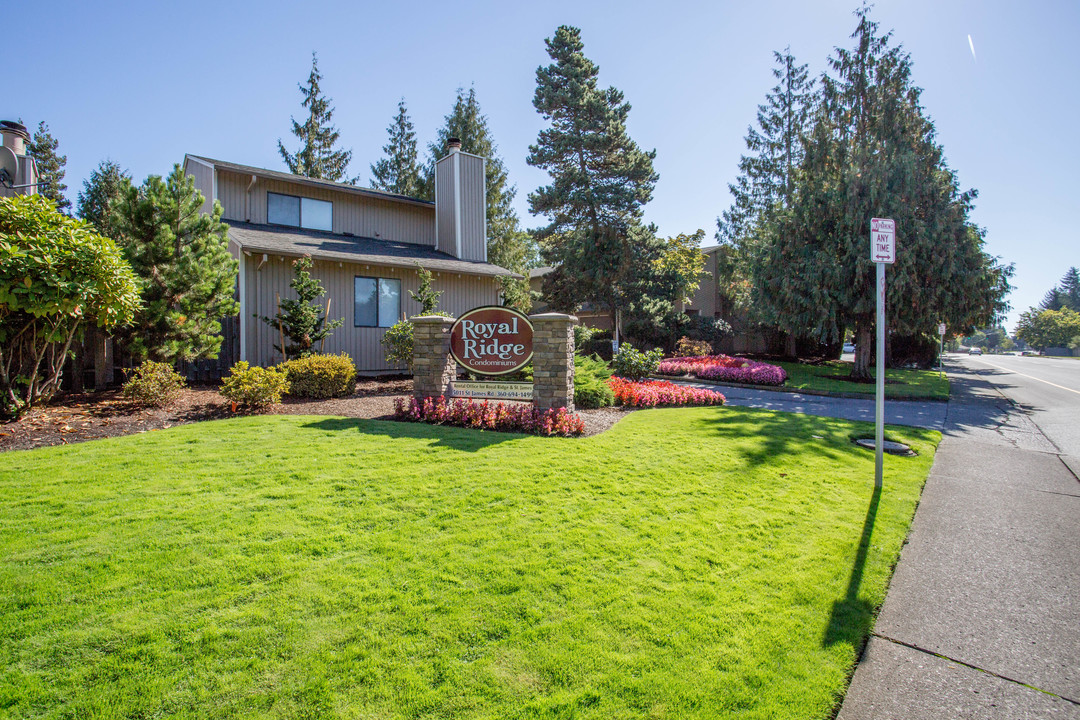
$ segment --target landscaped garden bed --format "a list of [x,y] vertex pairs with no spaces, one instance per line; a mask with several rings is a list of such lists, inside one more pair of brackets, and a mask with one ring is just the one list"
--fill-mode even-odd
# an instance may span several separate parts
[[637,411],[601,436],[571,440],[339,417],[249,416],[78,445],[8,453],[0,469],[1,698],[12,717],[193,716],[706,718],[727,717],[832,718],[885,591],[940,436],[932,431],[890,427],[890,437],[913,446],[917,457],[886,457],[887,492],[873,493],[873,456],[849,441],[872,430],[870,424],[727,407]]
[[707,355],[703,356],[676,357],[660,361],[657,372],[662,375],[681,376],[690,375],[699,379],[721,382],[729,382],[760,385],[783,385],[787,377],[786,371],[780,366],[748,359],[723,355]]

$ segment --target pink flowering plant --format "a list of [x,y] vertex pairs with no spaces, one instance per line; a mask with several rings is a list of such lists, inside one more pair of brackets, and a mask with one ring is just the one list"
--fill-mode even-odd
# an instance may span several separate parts
[[449,399],[444,396],[422,398],[396,399],[394,416],[397,420],[508,432],[516,432],[550,436],[568,437],[581,435],[584,431],[584,422],[579,416],[561,408],[542,411],[529,404],[480,401],[469,399]]
[[633,381],[618,377],[611,377],[609,384],[615,395],[616,404],[630,407],[647,408],[663,406],[723,405],[726,399],[721,393],[707,389],[676,385],[667,381]]
[[659,364],[657,372],[666,375],[691,375],[704,380],[780,386],[787,380],[787,373],[783,368],[766,363],[723,355],[709,355],[698,357],[678,357],[664,360]]

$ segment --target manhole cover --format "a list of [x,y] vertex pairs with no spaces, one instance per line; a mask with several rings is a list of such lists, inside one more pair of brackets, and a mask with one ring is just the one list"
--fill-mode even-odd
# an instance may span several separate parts
[[[883,451],[888,453],[902,455],[913,454],[910,447],[902,443],[892,441],[884,440],[882,444]],[[870,438],[855,439],[856,444],[869,449],[874,450],[876,447],[875,439]]]

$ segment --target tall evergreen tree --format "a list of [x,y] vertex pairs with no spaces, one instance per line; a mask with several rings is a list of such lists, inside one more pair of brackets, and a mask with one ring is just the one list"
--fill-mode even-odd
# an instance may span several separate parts
[[[487,250],[489,262],[527,276],[528,261],[533,252],[533,242],[529,234],[521,229],[519,219],[512,204],[518,190],[509,181],[507,169],[489,128],[487,117],[482,113],[476,97],[475,89],[471,88],[466,95],[463,89],[458,90],[453,110],[445,118],[444,124],[437,132],[435,141],[428,146],[428,161],[425,167],[425,182],[429,199],[434,196],[434,166],[437,159],[445,155],[448,141],[454,137],[461,141],[463,151],[485,157]],[[517,280],[503,276],[500,280],[505,304],[527,312],[532,304],[527,279]]]
[[352,156],[352,150],[335,149],[340,133],[331,123],[334,109],[330,104],[330,99],[323,95],[319,84],[323,76],[318,70],[316,53],[312,52],[312,66],[307,86],[298,85],[304,99],[301,106],[308,110],[308,119],[302,124],[291,118],[292,132],[302,143],[295,153],[290,153],[279,138],[278,149],[290,172],[312,178],[355,183],[356,178],[346,180],[347,168]]
[[141,186],[128,185],[117,204],[114,216],[119,244],[138,278],[143,306],[124,338],[127,347],[136,356],[165,362],[188,361],[217,357],[222,342],[220,317],[237,315],[240,307],[234,299],[238,263],[228,251],[228,226],[221,222],[222,206],[215,200],[211,214],[199,214],[204,198],[178,163],[167,179],[151,175]]
[[911,58],[898,47],[890,47],[890,34],[879,35],[866,5],[856,12],[858,19],[852,50],[838,48],[830,63],[836,77],[823,76],[822,106],[807,140],[791,209],[778,211],[777,222],[763,228],[762,254],[753,263],[753,300],[772,323],[784,322],[811,331],[822,341],[838,341],[846,327],[855,327],[857,351],[853,377],[868,378],[875,318],[875,267],[869,256],[870,217],[892,217],[897,223],[897,262],[889,267],[887,304],[889,329],[902,335],[932,334],[939,320],[961,331],[990,324],[1007,306],[1004,300],[1013,268],[1000,265],[983,251],[983,232],[967,219],[977,193],[960,191],[955,175],[946,165],[931,122],[923,115],[919,89],[911,85]]
[[424,189],[418,157],[418,148],[414,127],[407,113],[405,99],[398,102],[398,113],[388,128],[389,142],[383,148],[385,157],[370,166],[373,177],[372,188],[413,197],[423,197]]
[[814,80],[809,78],[806,64],[797,65],[789,47],[783,53],[773,52],[776,65],[772,72],[778,83],[766,96],[766,102],[758,106],[757,127],[749,126],[745,140],[748,154],[741,157],[739,165],[740,174],[735,184],[728,185],[734,202],[718,221],[717,240],[742,248],[751,242],[755,228],[769,221],[775,207],[790,208],[795,191],[795,176],[803,156],[803,138],[809,129],[814,102]]
[[103,160],[83,183],[83,189],[78,196],[78,216],[92,224],[99,233],[107,237],[114,237],[116,233],[112,220],[112,214],[118,201],[123,195],[131,180],[130,175],[116,163],[110,160]]
[[658,178],[652,167],[656,151],[643,152],[625,131],[630,106],[619,89],[598,87],[598,67],[585,57],[579,29],[560,25],[553,38],[545,40],[552,65],[538,68],[534,107],[552,125],[539,133],[537,144],[531,146],[527,162],[548,172],[553,182],[528,195],[532,214],[548,216],[549,224],[537,232],[543,256],[547,263],[559,266],[555,279],[575,284],[580,298],[595,301],[617,319],[620,308],[643,304],[642,274],[649,274],[664,245],[655,235],[655,227],[642,225],[642,206],[649,201]]
[[1080,313],[1080,271],[1075,267],[1070,267],[1059,284],[1047,292],[1039,306],[1042,310],[1059,310],[1067,308]]
[[57,154],[58,142],[50,133],[47,124],[41,121],[28,147],[30,155],[34,158],[39,182],[38,193],[52,201],[60,212],[71,209],[71,202],[64,196],[68,186],[62,182],[65,175],[66,156]]

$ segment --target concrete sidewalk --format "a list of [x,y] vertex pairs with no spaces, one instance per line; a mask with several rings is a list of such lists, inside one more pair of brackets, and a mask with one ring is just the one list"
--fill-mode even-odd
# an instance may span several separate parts
[[1053,446],[1026,415],[988,383],[971,373],[951,373],[953,395],[942,427],[944,435],[884,605],[839,714],[840,720],[977,718],[1014,720],[1022,718],[1080,718],[1080,483]]

